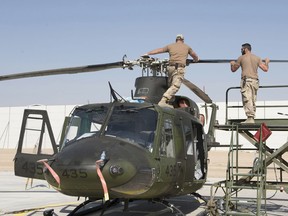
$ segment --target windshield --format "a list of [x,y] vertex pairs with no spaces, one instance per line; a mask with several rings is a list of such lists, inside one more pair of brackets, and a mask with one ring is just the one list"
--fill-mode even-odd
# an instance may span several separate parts
[[157,121],[157,112],[149,107],[140,107],[118,106],[114,108],[114,109],[108,124],[107,126],[107,130],[105,133],[106,136],[111,136],[120,138],[137,144],[147,149],[152,152],[152,148],[153,148],[152,144],[154,140],[155,133]]
[[65,138],[63,142],[62,149],[69,141],[74,140],[78,140],[84,138],[89,137],[95,134],[99,133],[99,132],[106,117],[108,111],[108,107],[104,106],[100,106],[98,107],[94,107],[91,109],[83,109],[79,108],[75,110],[71,118],[68,126],[67,129]]
[[103,129],[105,136],[116,137],[139,145],[147,149],[152,152],[153,144],[157,122],[157,112],[150,106],[131,106],[129,103],[129,106],[124,106],[122,103],[121,105],[115,106],[106,126],[105,122],[108,115],[108,111],[110,107],[101,105],[90,109],[79,108],[75,110],[70,120],[65,137],[63,142],[62,147],[63,148],[74,141],[93,136],[93,135],[100,134],[100,131],[103,125],[105,129]]

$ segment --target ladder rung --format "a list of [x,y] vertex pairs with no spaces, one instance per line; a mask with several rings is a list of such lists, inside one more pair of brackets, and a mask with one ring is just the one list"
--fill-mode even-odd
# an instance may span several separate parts
[[255,198],[245,198],[241,197],[235,198],[237,197],[231,197],[230,200],[233,201],[241,203],[255,203],[253,204],[257,203],[257,198],[253,197]]
[[245,216],[251,216],[256,215],[256,214],[249,212],[251,213],[247,212],[248,213],[240,212],[233,211],[230,211],[226,212],[226,215],[230,215]]
[[235,189],[254,189],[257,190],[255,189],[260,188],[260,186],[257,187],[256,185],[233,185],[231,186],[230,187],[230,188]]
[[29,128],[25,128],[25,130],[34,131],[41,131],[41,129],[37,129]]
[[232,176],[254,176],[257,174],[251,173],[234,173],[236,174],[232,174]]

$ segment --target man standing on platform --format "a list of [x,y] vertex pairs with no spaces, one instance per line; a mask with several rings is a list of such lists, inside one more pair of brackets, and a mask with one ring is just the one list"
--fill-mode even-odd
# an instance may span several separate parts
[[268,64],[269,64],[270,60],[266,57],[265,62],[262,62],[261,58],[251,53],[251,46],[248,42],[242,45],[241,51],[242,55],[238,58],[236,62],[232,61],[230,62],[231,68],[231,72],[235,72],[240,66],[242,70],[241,77],[241,81],[240,85],[241,87],[242,101],[244,110],[247,117],[246,121],[241,123],[255,123],[254,118],[255,118],[256,106],[257,92],[259,88],[259,84],[258,73],[257,69],[260,68],[265,72],[267,72],[269,68]]

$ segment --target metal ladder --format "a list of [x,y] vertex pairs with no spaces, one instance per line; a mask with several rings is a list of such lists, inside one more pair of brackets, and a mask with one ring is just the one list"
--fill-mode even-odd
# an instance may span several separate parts
[[[230,146],[228,156],[228,161],[226,174],[226,178],[225,207],[225,215],[266,215],[266,208],[265,210],[266,203],[266,166],[265,161],[266,158],[263,146],[266,142],[262,142],[262,127],[260,127],[260,138],[258,144],[258,148],[240,149],[239,140],[239,130],[238,125],[235,125],[235,130],[232,129],[231,136]],[[241,158],[239,158],[239,150],[250,151],[255,151],[255,158],[252,166],[241,166]],[[252,190],[252,195],[248,197],[241,196],[241,191],[246,191],[244,190],[249,190],[250,194]],[[249,204],[249,210],[244,208]],[[261,208],[263,203],[264,208],[265,209]],[[234,134],[237,136],[234,139]],[[239,211],[240,207],[243,210]],[[250,180],[255,179],[254,182]]]

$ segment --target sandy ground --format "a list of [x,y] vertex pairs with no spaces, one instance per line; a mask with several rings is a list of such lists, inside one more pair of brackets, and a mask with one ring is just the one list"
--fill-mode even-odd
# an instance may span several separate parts
[[[227,167],[228,155],[227,151],[220,150],[214,151],[216,150],[210,150],[208,157],[209,158],[208,165],[208,178],[218,178],[225,179]],[[13,159],[17,149],[0,149],[0,171],[14,171]],[[258,154],[255,152],[239,151],[239,155],[238,166],[247,167],[252,167],[255,157],[258,157]],[[268,167],[268,172],[267,179],[272,180],[279,177],[279,170],[275,173],[275,169],[274,163]],[[283,172],[283,179],[288,181],[288,174]],[[284,158],[288,161],[288,155],[286,154]],[[235,161],[233,165],[236,165]]]
[[[14,176],[13,160],[16,150],[10,149],[0,149],[0,215],[12,215],[16,216],[31,215],[36,216],[43,215],[44,210],[55,209],[55,215],[61,216],[66,215],[73,210],[78,205],[84,201],[85,198],[78,200],[74,197],[66,196],[57,192],[44,182],[39,180],[35,180],[32,187],[26,190],[25,185],[27,179]],[[209,152],[209,167],[207,183],[202,189],[198,191],[205,199],[210,199],[210,187],[213,182],[217,182],[221,180],[225,180],[228,157],[228,151],[217,151],[213,150]],[[288,210],[287,201],[287,193],[277,191],[267,190],[267,203],[266,207],[267,211],[266,215],[281,216],[287,215]],[[205,209],[203,201],[188,195],[174,198],[169,201],[187,215],[194,216]],[[155,215],[154,213],[163,211],[161,205],[156,205],[158,206],[141,203],[130,204],[131,209],[127,214],[123,212],[123,205],[117,206],[109,211],[104,215],[151,215]],[[254,159],[258,155],[254,152],[239,151],[239,166],[252,166]],[[276,178],[279,179],[279,174],[277,177],[271,166],[268,171],[268,175],[272,180]],[[244,197],[251,197],[255,196],[255,190],[245,192]],[[213,200],[221,200],[223,195],[219,189]],[[287,173],[283,174],[284,179],[288,179]],[[164,213],[160,215],[176,215]],[[88,215],[101,215],[93,213]],[[147,212],[149,209],[153,214]],[[252,210],[256,208],[252,206]]]
[[[221,178],[225,177],[228,155],[227,151],[210,151],[209,154],[209,170],[208,172],[210,177],[217,178]],[[0,171],[14,171],[14,164],[13,160],[16,152],[16,149],[1,149],[0,152]],[[248,163],[250,161],[254,162],[253,161],[254,155],[253,153],[249,153],[243,152],[245,153],[241,153],[241,158]]]
[[16,151],[15,149],[1,149],[0,152],[0,171],[14,171],[14,166],[13,159],[15,155]]

